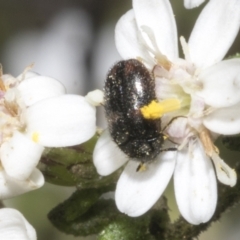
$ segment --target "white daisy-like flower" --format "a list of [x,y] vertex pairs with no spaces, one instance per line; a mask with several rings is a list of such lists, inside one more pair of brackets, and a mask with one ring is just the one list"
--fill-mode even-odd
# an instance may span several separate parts
[[3,208],[1,209],[0,210],[0,239],[9,240],[37,240],[36,232],[34,228],[29,223],[20,212],[14,209],[8,208]]
[[[120,18],[115,29],[116,46],[123,59],[135,58],[140,60],[154,73],[156,84],[156,92],[158,100],[176,99],[181,103],[181,108],[174,112],[165,114],[161,121],[166,123],[175,116],[181,116],[173,121],[167,129],[167,134],[172,141],[179,143],[179,150],[175,152],[163,152],[152,162],[148,164],[145,171],[136,171],[139,162],[129,160],[121,151],[112,140],[107,130],[102,135],[98,141],[94,151],[94,163],[100,176],[110,174],[123,165],[127,163],[117,183],[115,198],[118,209],[122,212],[134,217],[143,214],[152,207],[163,193],[172,175],[174,176],[174,185],[177,204],[182,215],[189,223],[198,224],[206,222],[211,218],[215,210],[217,201],[217,191],[216,174],[219,181],[230,186],[234,186],[236,182],[236,174],[219,156],[218,149],[214,146],[213,141],[219,134],[236,134],[240,132],[240,59],[222,60],[238,33],[240,24],[240,0],[211,0],[204,8],[195,25],[188,42],[182,37],[180,38],[185,58],[180,60],[178,52],[176,24],[169,0],[133,0],[133,8]],[[168,148],[165,143],[164,148]]]
[[6,199],[40,187],[44,184],[44,178],[42,174],[36,167],[40,159],[42,153],[45,147],[64,147],[79,144],[87,140],[93,136],[96,130],[95,115],[96,110],[85,97],[65,94],[65,89],[63,85],[53,78],[38,75],[27,71],[16,78],[10,75],[1,75],[0,78],[0,199]]

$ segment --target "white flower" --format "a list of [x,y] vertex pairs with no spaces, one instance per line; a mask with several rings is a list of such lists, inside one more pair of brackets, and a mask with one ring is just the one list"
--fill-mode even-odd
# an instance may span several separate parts
[[61,147],[79,144],[87,140],[93,136],[96,130],[95,121],[95,108],[87,101],[85,97],[74,95],[66,95],[65,90],[61,83],[51,77],[40,76],[26,71],[16,79],[10,75],[1,75],[0,84],[0,199],[9,198],[40,187],[44,184],[44,179],[42,174],[36,167],[40,159],[42,153],[45,147]]
[[24,217],[20,212],[14,209],[8,208],[3,208],[1,209],[0,210],[0,239],[7,240],[36,240],[37,238],[35,230]]
[[[236,59],[221,61],[227,52],[239,31],[240,19],[240,0],[212,0],[205,6],[194,27],[188,43],[181,36],[181,42],[184,53],[186,59],[180,59],[178,55],[177,34],[174,16],[168,0],[133,0],[133,8],[120,18],[115,29],[116,46],[123,59],[136,58],[141,60],[154,73],[156,82],[156,93],[159,101],[166,99],[177,98],[181,103],[181,109],[172,113],[165,114],[161,121],[166,123],[175,116],[183,116],[176,119],[167,129],[167,133],[173,141],[180,144],[178,152],[162,152],[153,163],[148,163],[146,171],[135,172],[139,162],[129,161],[126,166],[117,184],[116,193],[116,204],[120,211],[132,216],[138,216],[150,209],[162,194],[166,187],[172,175],[174,175],[174,184],[177,203],[182,216],[190,223],[195,224],[206,222],[211,218],[215,210],[217,201],[217,189],[216,178],[213,163],[215,167],[218,180],[233,187],[237,181],[235,171],[229,168],[218,155],[218,149],[214,146],[212,138],[220,134],[236,134],[240,132],[240,59]],[[110,174],[129,160],[112,141],[106,130],[98,141],[94,151],[94,163],[99,174],[104,175]],[[163,148],[168,148],[166,143]]]

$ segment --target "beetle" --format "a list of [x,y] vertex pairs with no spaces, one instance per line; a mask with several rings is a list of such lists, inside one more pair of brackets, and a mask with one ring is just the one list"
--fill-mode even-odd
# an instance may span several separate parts
[[141,108],[148,105],[153,101],[157,101],[155,91],[155,83],[151,74],[145,66],[139,61],[135,59],[130,59],[118,62],[108,72],[104,88],[104,106],[110,134],[113,140],[117,145],[126,155],[142,164],[146,163],[155,159],[158,154],[163,151],[176,150],[176,148],[161,149],[165,139],[165,136],[161,130],[161,121],[160,117],[156,119],[145,119],[141,112]]

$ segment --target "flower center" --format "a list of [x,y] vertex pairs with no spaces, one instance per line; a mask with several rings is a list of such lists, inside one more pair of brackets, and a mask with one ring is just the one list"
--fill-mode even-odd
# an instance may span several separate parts
[[15,85],[14,82],[17,83],[16,79],[7,75],[1,75],[0,78],[0,144],[1,144],[6,141],[10,138],[12,137],[14,131],[23,129],[23,126],[20,120],[20,109],[18,104],[16,100],[16,89],[17,88],[11,87]]

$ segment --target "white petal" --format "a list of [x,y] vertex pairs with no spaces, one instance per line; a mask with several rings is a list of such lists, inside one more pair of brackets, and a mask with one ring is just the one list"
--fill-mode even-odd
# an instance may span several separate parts
[[35,141],[44,146],[53,147],[61,147],[74,145],[79,144],[91,138],[94,134],[96,130],[96,123],[95,125],[96,118],[95,114],[97,109],[88,103],[85,98],[80,96],[74,95],[63,95],[61,96],[52,98],[44,100],[33,105],[27,109],[26,113],[26,117],[27,131],[32,137]]
[[128,158],[119,148],[113,141],[110,135],[108,130],[105,130],[102,134],[98,140],[93,153],[93,161],[98,173],[104,176],[108,175],[112,173],[123,165],[127,162]]
[[20,212],[14,209],[6,208],[2,208],[4,209],[0,209],[0,239],[5,240],[36,240],[37,238],[35,229],[33,228]]
[[103,105],[104,101],[104,95],[103,91],[96,89],[96,90],[89,92],[88,93],[85,97],[88,102],[93,106],[98,106]]
[[202,85],[201,90],[196,93],[199,96],[203,98],[206,104],[216,108],[232,106],[240,101],[240,59],[232,59],[230,60],[223,61],[212,66],[202,71],[200,75],[199,74],[199,79]]
[[189,41],[189,46],[191,58],[193,62],[197,67],[201,68],[205,68],[215,63],[220,61],[225,55],[229,49],[238,33],[240,24],[240,0],[220,0],[210,0],[206,6],[203,10],[198,19],[191,34]]
[[117,206],[120,211],[130,216],[135,217],[139,216],[143,214],[151,208],[157,201],[162,194],[166,187],[172,175],[175,166],[176,152],[168,151],[160,154],[156,160],[146,165],[147,169],[144,171],[136,171],[136,170],[140,162],[131,161],[128,163],[118,181],[116,189],[116,193],[115,197]]
[[31,174],[37,165],[39,161],[44,148],[43,146],[38,144],[34,142],[26,136],[19,132],[14,132],[12,138],[7,142],[3,143],[0,149],[0,155],[3,167],[7,174],[12,177],[19,180],[26,180]]
[[215,173],[210,159],[206,155],[199,141],[194,145],[190,146],[189,150],[183,150],[178,153],[176,168],[174,174],[174,184],[176,199],[179,209],[182,215],[189,223],[194,224],[198,224],[206,222],[211,218],[215,210],[217,201],[217,187]]
[[1,200],[14,197],[22,194],[39,188],[43,186],[44,182],[44,178],[42,174],[38,169],[34,169],[32,173],[27,180],[23,181],[18,180],[11,177],[7,175],[5,171],[2,168],[0,171],[0,198]]
[[154,65],[154,61],[149,58],[146,48],[141,44],[141,40],[139,39],[139,35],[136,23],[135,16],[133,10],[130,10],[120,18],[116,26],[115,31],[115,37],[116,47],[119,53],[123,59],[139,58],[144,59],[151,62],[152,60],[152,65]]
[[217,176],[218,180],[222,183],[226,185],[228,185],[232,187],[236,185],[237,180],[237,176],[235,170],[230,168],[219,156],[217,153],[214,153],[211,157],[214,163]]
[[236,105],[227,108],[223,108],[216,110],[210,114],[205,117],[203,123],[208,129],[216,133],[227,135],[231,135],[240,133],[240,104],[236,104]]
[[41,76],[38,76],[26,79],[19,84],[18,88],[20,95],[21,98],[24,102],[26,106],[30,106],[39,101],[50,97],[59,96],[63,94],[65,94],[65,89],[63,85],[61,83],[54,79],[49,77]]
[[184,4],[185,8],[188,8],[189,9],[197,7],[202,4],[205,0],[184,0]]
[[[168,0],[133,0],[133,7],[136,19],[137,25],[141,32],[143,27],[147,27],[153,31],[155,37],[156,43],[160,52],[166,56],[171,60],[177,58],[178,56],[177,32],[176,25],[172,9],[170,4]],[[150,39],[144,38],[148,41]]]

